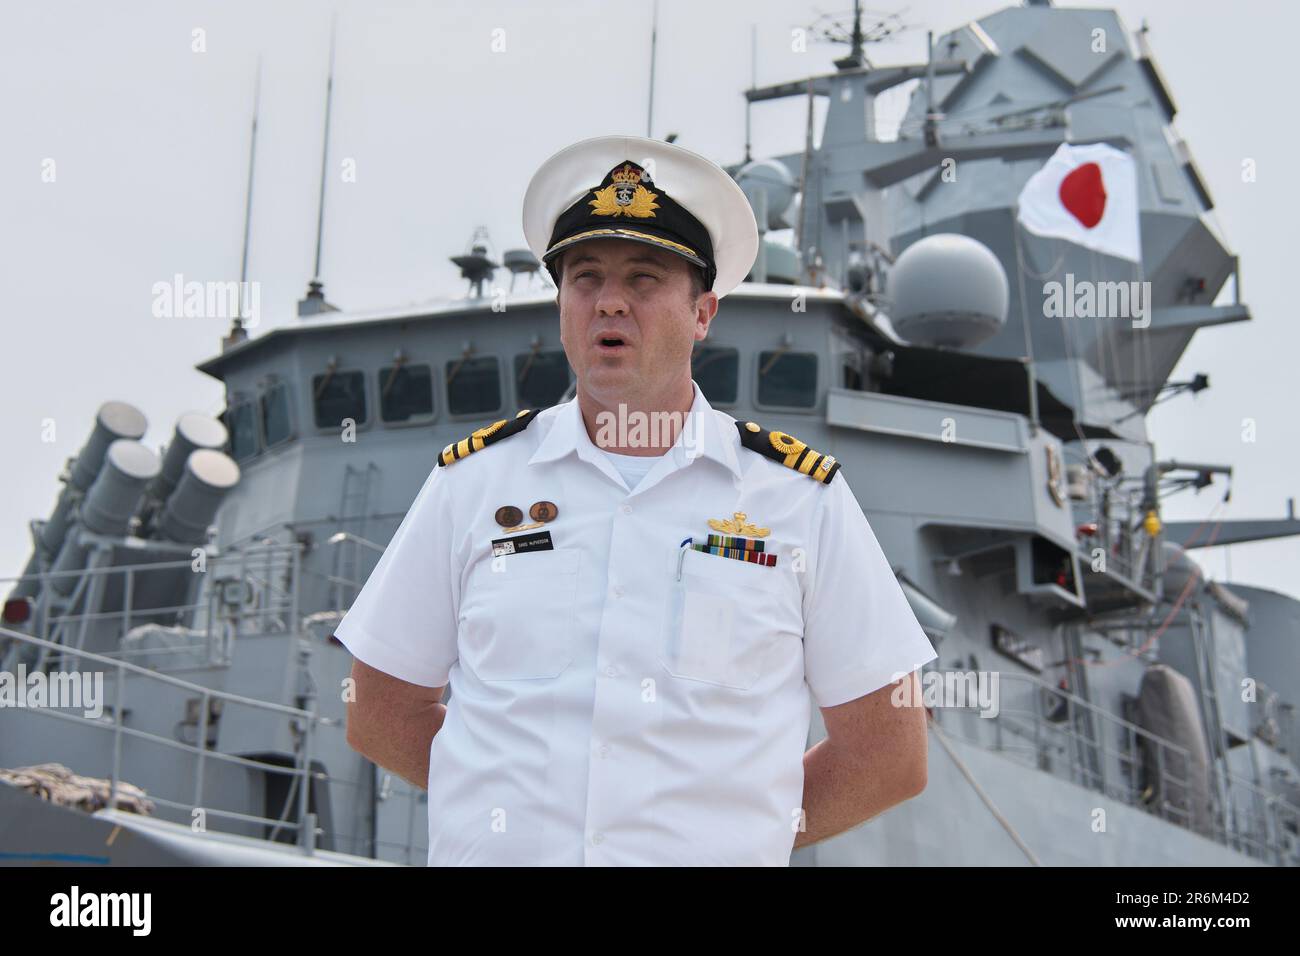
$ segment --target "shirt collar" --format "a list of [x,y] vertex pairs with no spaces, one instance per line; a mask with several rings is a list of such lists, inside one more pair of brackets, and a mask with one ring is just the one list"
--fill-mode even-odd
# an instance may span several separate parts
[[[709,458],[727,468],[737,480],[742,476],[736,449],[739,440],[735,434],[724,433],[721,417],[714,411],[696,382],[692,381],[694,399],[686,421],[673,446],[663,456],[673,456],[676,467],[683,467],[696,457]],[[557,407],[553,424],[529,460],[529,464],[559,459],[572,452],[594,463],[601,458],[600,449],[592,442],[583,422],[577,396],[572,400]]]

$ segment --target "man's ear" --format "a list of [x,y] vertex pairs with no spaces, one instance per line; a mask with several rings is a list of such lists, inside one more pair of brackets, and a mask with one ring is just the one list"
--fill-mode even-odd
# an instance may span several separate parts
[[710,291],[701,294],[696,304],[697,321],[696,326],[696,341],[703,340],[707,335],[713,321],[716,317],[719,303],[717,295]]

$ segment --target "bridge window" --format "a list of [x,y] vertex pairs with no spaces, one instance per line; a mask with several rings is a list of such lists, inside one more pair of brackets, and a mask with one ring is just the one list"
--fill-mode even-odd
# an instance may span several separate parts
[[382,421],[396,423],[416,421],[432,418],[433,413],[433,395],[431,367],[426,364],[409,365],[403,364],[380,368],[377,378]]
[[223,417],[228,430],[231,455],[237,462],[247,461],[259,454],[260,446],[254,403],[250,401],[245,401],[228,408]]
[[292,432],[288,386],[283,383],[277,383],[265,391],[259,398],[261,416],[262,430],[267,448],[272,448],[292,438]]
[[453,415],[470,415],[497,412],[502,406],[499,362],[495,357],[476,357],[451,361],[446,364],[446,374],[449,412]]
[[737,401],[739,360],[738,350],[734,348],[711,346],[700,346],[693,353],[691,363],[691,374],[710,404],[733,404]]
[[517,354],[514,358],[514,370],[517,398],[521,408],[546,408],[558,403],[570,385],[571,375],[567,358],[563,350],[548,350]]
[[364,384],[364,374],[359,371],[327,372],[313,377],[312,382],[315,425],[320,429],[332,429],[341,427],[347,418],[359,425],[367,421],[367,408]]
[[842,387],[854,390],[864,390],[864,385],[861,372],[860,360],[856,354],[845,354],[841,360]]
[[815,353],[797,353],[786,351],[764,351],[759,354],[758,404],[769,406],[809,408],[816,406],[817,394],[817,357]]

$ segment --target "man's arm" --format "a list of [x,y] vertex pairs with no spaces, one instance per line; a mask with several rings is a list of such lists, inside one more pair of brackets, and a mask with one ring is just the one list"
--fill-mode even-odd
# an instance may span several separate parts
[[351,674],[355,684],[355,699],[347,704],[347,742],[351,747],[376,764],[397,774],[420,789],[427,789],[431,742],[445,720],[446,707],[441,701],[446,686],[431,688],[401,680],[355,659]]
[[[923,791],[927,782],[927,724],[916,671],[861,698],[821,709],[828,736],[804,754],[804,831],[796,833],[794,848],[816,843],[854,827]],[[904,701],[916,702],[914,706],[900,706],[892,699],[905,680],[913,684],[898,696]]]

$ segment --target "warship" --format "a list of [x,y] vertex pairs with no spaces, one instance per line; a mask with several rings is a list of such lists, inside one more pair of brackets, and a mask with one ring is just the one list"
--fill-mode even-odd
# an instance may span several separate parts
[[[1169,379],[1198,329],[1248,321],[1235,257],[1205,219],[1213,201],[1173,123],[1176,107],[1143,30],[1131,35],[1114,11],[1029,3],[996,11],[932,38],[924,63],[873,65],[860,10],[842,32],[848,50],[822,73],[743,91],[747,107],[792,96],[808,103],[804,148],[784,156],[716,157],[750,198],[761,233],[759,258],[693,356],[693,377],[716,409],[787,432],[837,458],[938,657],[922,673],[930,730],[929,783],[923,794],[836,838],[792,852],[791,865],[1294,865],[1300,861],[1300,773],[1295,709],[1300,688],[1300,601],[1268,589],[1211,581],[1192,556],[1197,548],[1300,534],[1300,519],[1164,521],[1161,501],[1178,489],[1223,487],[1233,464],[1162,459],[1147,429],[1154,404],[1207,384]],[[454,259],[468,285],[464,296],[399,309],[341,310],[324,298],[317,228],[317,272],[291,320],[251,336],[239,319],[200,370],[225,386],[220,418],[182,410],[165,445],[145,446],[146,418],[125,400],[105,401],[64,473],[49,518],[30,522],[31,557],[22,574],[5,579],[0,665],[0,864],[422,865],[427,843],[426,793],[352,751],[344,733],[351,656],[332,635],[446,444],[495,421],[573,398],[573,377],[559,342],[554,290],[532,254],[476,234]],[[1021,227],[1017,197],[1062,145],[1108,145],[1133,160],[1141,254],[1134,262]],[[1144,322],[1047,316],[1046,288],[1069,283],[1149,283]],[[896,136],[878,130],[878,98],[908,97]],[[808,746],[825,735],[815,708]]]

